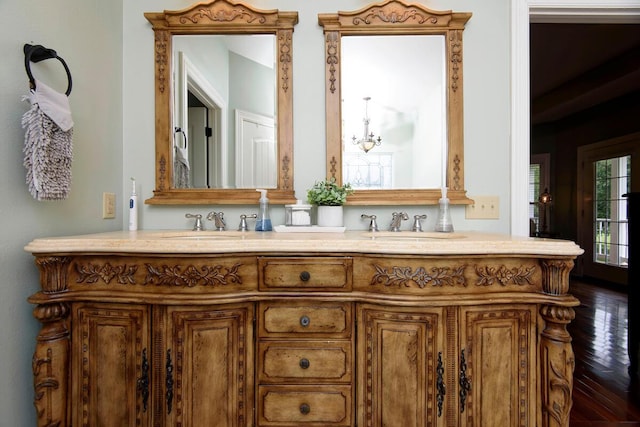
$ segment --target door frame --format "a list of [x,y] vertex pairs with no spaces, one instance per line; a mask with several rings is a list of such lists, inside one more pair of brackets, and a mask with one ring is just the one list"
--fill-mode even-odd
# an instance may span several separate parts
[[530,73],[529,22],[550,22],[567,23],[571,22],[612,23],[640,23],[640,5],[637,0],[567,0],[511,0],[511,145],[511,169],[510,173],[511,191],[511,201],[510,230],[513,235],[525,236],[529,234],[528,174],[530,158]]

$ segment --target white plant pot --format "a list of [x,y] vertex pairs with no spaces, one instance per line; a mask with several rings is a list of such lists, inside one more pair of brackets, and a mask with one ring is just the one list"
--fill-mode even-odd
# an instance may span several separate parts
[[343,227],[343,206],[317,206],[317,225],[321,227]]

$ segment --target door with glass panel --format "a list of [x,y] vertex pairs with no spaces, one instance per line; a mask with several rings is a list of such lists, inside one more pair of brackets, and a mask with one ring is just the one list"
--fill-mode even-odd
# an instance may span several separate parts
[[640,167],[634,165],[638,158],[636,152],[640,152],[640,133],[630,136],[585,146],[578,148],[578,234],[580,246],[585,250],[582,269],[584,275],[626,285],[627,277],[628,255],[629,244],[628,237],[627,202],[625,194],[631,191],[637,191],[637,177]]

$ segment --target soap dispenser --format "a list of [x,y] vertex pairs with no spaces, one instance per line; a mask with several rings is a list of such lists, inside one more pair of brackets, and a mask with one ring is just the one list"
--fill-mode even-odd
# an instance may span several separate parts
[[257,218],[255,227],[255,231],[272,231],[272,226],[269,214],[269,200],[267,197],[267,190],[261,189],[257,189],[256,191],[260,192],[261,196],[259,200],[259,212]]
[[452,221],[450,214],[449,205],[449,200],[447,197],[447,187],[443,187],[441,190],[441,197],[439,200],[439,213],[435,229],[436,232],[454,232]]

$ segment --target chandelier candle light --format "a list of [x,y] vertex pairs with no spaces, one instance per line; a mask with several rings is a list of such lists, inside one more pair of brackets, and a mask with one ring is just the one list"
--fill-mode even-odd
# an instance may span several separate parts
[[363,119],[364,127],[364,131],[362,139],[358,140],[355,134],[352,138],[354,146],[355,144],[366,153],[376,146],[380,145],[382,141],[381,137],[375,138],[373,132],[369,133],[369,128],[370,120],[368,116],[368,103],[371,99],[371,97],[366,97],[362,99],[365,101],[365,115]]

